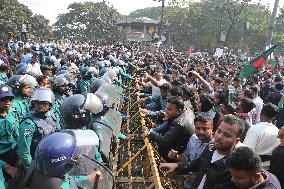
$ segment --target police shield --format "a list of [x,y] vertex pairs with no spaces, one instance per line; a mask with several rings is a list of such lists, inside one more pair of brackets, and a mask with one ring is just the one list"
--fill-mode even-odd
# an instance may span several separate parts
[[95,95],[96,95],[102,98],[107,107],[115,107],[119,106],[120,102],[120,96],[113,85],[106,83],[102,85],[101,85],[97,91],[96,91]]
[[[115,182],[114,176],[110,170],[105,166],[94,159],[90,157],[86,156],[83,157],[85,162],[88,162],[88,165],[91,167],[96,167],[95,169],[96,171],[100,171],[101,173],[100,177],[98,181],[98,184],[96,188],[103,189],[110,189],[114,188]],[[89,185],[86,185],[88,184],[83,182],[77,185],[81,188],[89,188]],[[95,170],[92,170],[88,173],[90,173]]]
[[[104,165],[100,163],[95,160],[96,152],[98,143],[102,143],[98,141],[98,137],[97,135],[94,131],[90,130],[72,130],[72,131],[75,135],[77,143],[78,152],[77,156],[79,157],[76,167],[73,168],[68,174],[71,176],[86,176],[90,174],[94,171],[99,171],[102,173],[100,179],[98,183],[99,184],[98,188],[106,189],[110,189],[113,188],[114,184],[114,178],[111,172]],[[81,182],[76,184],[82,188],[88,188],[89,183],[85,182]]]
[[77,160],[76,165],[73,169],[70,170],[69,175],[74,176],[87,175],[97,168],[93,165],[93,163],[90,164],[88,159],[84,158],[84,156],[89,156],[87,157],[95,158],[96,150],[98,146],[99,142],[99,139],[97,134],[92,130],[67,130],[68,132],[72,132],[76,138],[77,145],[76,155],[79,159]]
[[113,135],[113,130],[106,121],[103,118],[93,123],[93,130],[98,134],[100,142],[99,143],[99,150],[104,157],[105,159],[109,160],[111,148],[111,146]]
[[119,135],[122,123],[121,113],[118,111],[113,110],[115,109],[109,109],[107,113],[103,116],[104,122],[105,122],[111,127],[113,131],[113,135],[117,137],[119,136],[117,135]]

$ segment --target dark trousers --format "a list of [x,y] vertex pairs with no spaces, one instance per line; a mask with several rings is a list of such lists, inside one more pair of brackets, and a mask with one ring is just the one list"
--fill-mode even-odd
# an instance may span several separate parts
[[[2,154],[0,154],[0,160],[4,161],[11,166],[16,167],[18,159],[18,154],[17,156],[16,148],[13,149],[8,151]],[[3,175],[4,175],[6,181],[10,178],[11,178],[10,176],[5,173],[5,171],[3,171]]]

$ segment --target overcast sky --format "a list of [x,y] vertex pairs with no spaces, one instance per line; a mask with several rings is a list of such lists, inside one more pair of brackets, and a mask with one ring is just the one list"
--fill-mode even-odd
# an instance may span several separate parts
[[[52,23],[54,23],[58,14],[67,12],[67,9],[68,5],[74,2],[81,2],[88,1],[99,2],[103,0],[20,0],[18,1],[26,5],[36,14],[40,14],[44,16],[49,19]],[[121,14],[127,15],[131,12],[138,9],[155,6],[160,6],[162,2],[158,2],[153,0],[107,0],[105,1],[110,3],[109,4],[114,6]],[[263,4],[269,4],[272,10],[273,6],[274,0],[252,0],[255,2],[260,2]],[[284,0],[280,0],[280,7],[284,6]],[[169,3],[170,0],[168,0]]]

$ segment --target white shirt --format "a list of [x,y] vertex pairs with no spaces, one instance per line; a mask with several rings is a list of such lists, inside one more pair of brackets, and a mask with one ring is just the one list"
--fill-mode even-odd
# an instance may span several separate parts
[[33,74],[31,75],[38,76],[43,75],[40,68],[40,64],[38,63],[31,64],[33,63],[27,65],[27,69],[28,67],[27,72]]
[[62,67],[61,66],[60,61],[61,63],[61,58],[57,59],[55,59],[54,62],[54,66],[58,68]]
[[257,97],[252,100],[256,106],[253,110],[252,113],[252,123],[255,124],[260,122],[260,115],[263,105],[263,100],[259,97]]
[[248,147],[249,147],[254,150],[259,155],[271,155],[273,150],[280,144],[279,140],[277,137],[279,129],[274,125],[272,123],[264,122],[260,122],[250,127],[247,133],[243,143]]

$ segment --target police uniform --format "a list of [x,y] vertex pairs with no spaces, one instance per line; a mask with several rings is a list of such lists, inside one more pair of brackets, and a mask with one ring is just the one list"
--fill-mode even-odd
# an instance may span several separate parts
[[27,117],[21,122],[19,131],[18,148],[19,159],[20,159],[25,167],[27,167],[31,164],[34,154],[36,148],[41,139],[45,136],[56,131],[56,123],[54,119],[52,117],[48,116],[38,116],[34,113]]
[[[1,115],[0,116],[0,160],[2,160],[13,166],[15,166],[17,159],[16,149],[17,143],[17,139],[19,135],[19,128],[17,123],[13,116],[11,114],[7,113],[5,116]],[[1,85],[0,88],[0,99],[6,97],[13,97],[12,89],[9,86],[5,85]]]
[[9,109],[9,113],[13,115],[13,116],[19,124],[30,112],[29,105],[27,98],[26,100],[26,98],[16,97],[13,101],[12,107]]
[[65,95],[55,94],[55,98],[56,98],[54,105],[51,111],[51,114],[53,114],[56,120],[56,125],[58,130],[61,130],[61,114],[60,109],[63,102],[66,97]]
[[[88,177],[86,176],[70,176],[66,174],[64,178],[64,181],[60,188],[61,189],[73,189],[77,188],[77,185],[86,185],[85,183],[89,182],[88,181]],[[84,188],[82,187],[81,187],[79,188]]]
[[17,123],[13,117],[10,115],[8,113],[6,117],[4,117],[0,115],[0,158],[1,160],[2,155],[12,150],[14,150],[17,145],[17,139],[19,135],[19,127]]

